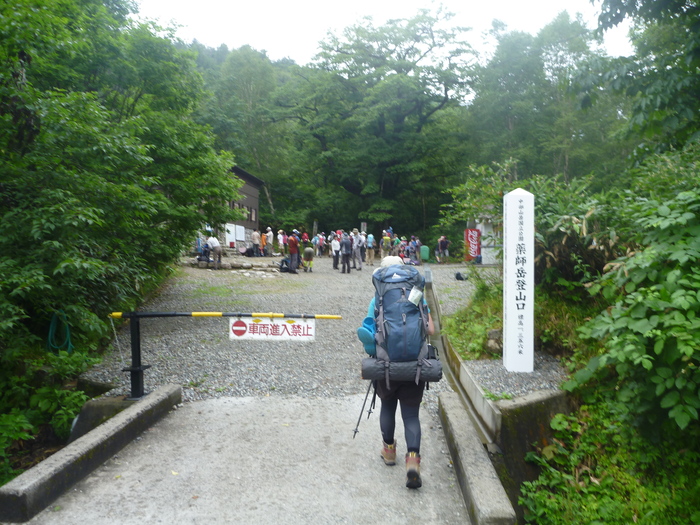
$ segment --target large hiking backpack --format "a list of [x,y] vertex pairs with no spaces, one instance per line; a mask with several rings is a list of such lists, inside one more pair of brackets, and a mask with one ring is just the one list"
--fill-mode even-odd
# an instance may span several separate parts
[[385,363],[387,384],[389,380],[389,362],[418,362],[415,380],[419,383],[422,363],[428,356],[428,343],[427,338],[428,318],[423,301],[424,278],[417,269],[411,266],[395,265],[376,270],[372,278],[375,289],[376,359]]
[[290,260],[287,258],[285,258],[280,261],[279,266],[279,271],[282,272],[289,272],[290,270]]

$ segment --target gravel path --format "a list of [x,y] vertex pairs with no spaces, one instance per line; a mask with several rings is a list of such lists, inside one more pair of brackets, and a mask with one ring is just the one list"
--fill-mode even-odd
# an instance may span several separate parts
[[[170,383],[182,385],[184,401],[226,397],[265,396],[339,397],[365,392],[367,383],[360,379],[360,359],[366,355],[354,332],[363,319],[373,291],[371,280],[372,266],[345,275],[335,271],[329,258],[316,258],[313,274],[301,272],[297,275],[255,270],[208,270],[183,265],[160,291],[140,310],[145,311],[174,311],[273,312],[341,315],[343,320],[318,320],[316,341],[302,343],[289,341],[275,342],[242,340],[232,341],[228,338],[228,318],[141,318],[142,363],[152,366],[144,372],[145,391],[151,391],[159,386]],[[467,365],[484,388],[495,394],[520,395],[542,389],[556,389],[566,375],[555,359],[537,354],[534,374],[514,374],[506,372],[500,361],[473,361]],[[107,395],[122,395],[130,393],[129,376],[121,369],[130,365],[130,341],[128,328],[121,328],[116,342],[104,356],[103,362],[84,375],[89,379],[118,385]],[[454,276],[456,271],[464,270],[463,265],[430,265],[443,316],[452,313],[467,305],[473,286],[469,281],[457,281]],[[437,413],[437,394],[451,386],[444,379],[426,391],[425,401],[432,412]],[[266,265],[279,259],[243,259],[247,262]]]
[[[354,332],[364,317],[373,292],[370,267],[344,275],[332,269],[332,260],[317,257],[313,273],[290,274],[260,271],[222,270],[216,271],[182,266],[157,295],[142,307],[141,311],[174,311],[273,312],[341,315],[343,320],[316,320],[316,342],[273,342],[244,340],[232,341],[228,338],[228,318],[142,318],[141,323],[142,364],[151,365],[144,373],[145,391],[150,391],[161,385],[171,383],[182,385],[184,401],[191,401],[209,398],[277,395],[311,397],[336,397],[366,392],[367,383],[360,378],[360,359],[366,355]],[[130,343],[128,327],[118,331],[118,345],[113,345],[100,364],[84,375],[87,379],[119,385],[109,395],[129,394],[129,376],[120,369],[130,365]],[[431,385],[426,401],[436,406],[437,392],[449,387],[446,381]],[[266,264],[273,259],[251,260],[256,264]]]

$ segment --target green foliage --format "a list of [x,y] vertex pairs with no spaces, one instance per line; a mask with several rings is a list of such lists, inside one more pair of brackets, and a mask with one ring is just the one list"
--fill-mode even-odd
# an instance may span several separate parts
[[700,354],[697,343],[700,338],[700,271],[697,266],[700,255],[700,191],[685,191],[665,202],[644,200],[628,210],[640,228],[639,241],[645,248],[629,256],[618,259],[592,289],[594,293],[598,291],[614,302],[613,306],[586,325],[581,331],[585,337],[604,340],[606,350],[597,363],[599,368],[614,366],[618,379],[620,399],[629,402],[635,411],[645,415],[657,424],[664,422],[663,413],[684,430],[693,420],[697,425],[700,406]]
[[38,406],[32,400],[40,387],[48,387],[61,389],[71,380],[78,376],[99,360],[79,352],[68,353],[62,350],[56,354],[42,352],[31,352],[26,350],[22,353],[28,356],[20,361],[9,352],[5,352],[0,356],[2,367],[0,374],[0,413],[8,413],[19,407]]
[[462,359],[468,360],[485,359],[494,359],[500,357],[500,352],[496,353],[486,347],[487,338],[489,330],[502,328],[502,284],[499,278],[483,275],[476,267],[471,267],[468,273],[468,281],[475,286],[469,306],[452,315],[442,317],[441,333],[447,335],[453,347]]
[[17,349],[12,352],[7,351],[0,354],[0,484],[7,482],[21,472],[13,466],[16,459],[22,455],[22,444],[37,438],[39,434],[45,435],[48,429],[57,442],[65,442],[70,433],[72,423],[89,397],[84,393],[69,387],[72,381],[98,360],[79,352],[69,353],[63,350],[56,354]]
[[697,466],[700,456],[697,442],[679,443],[670,434],[660,443],[650,443],[634,431],[626,405],[598,394],[591,396],[588,403],[580,407],[576,415],[557,414],[550,423],[556,437],[552,442],[528,454],[527,459],[540,467],[541,474],[536,481],[522,483],[520,503],[525,509],[526,522],[542,525],[581,523],[630,524],[679,524],[700,523],[700,481],[697,476]]
[[549,287],[583,295],[583,286],[602,273],[606,263],[626,251],[627,246],[614,231],[609,231],[612,224],[619,226],[620,220],[616,207],[619,201],[615,193],[592,194],[589,189],[591,180],[587,178],[576,179],[564,184],[559,177],[546,177],[534,176],[523,186],[535,195],[535,261],[536,281]]
[[[698,146],[689,146],[683,150],[652,158],[621,176],[620,187],[594,194],[587,179],[564,184],[560,179],[533,177],[523,185],[535,194],[537,259],[536,339],[540,349],[565,357],[573,376],[564,386],[587,403],[572,416],[559,416],[551,422],[558,438],[529,456],[542,470],[538,480],[523,485],[521,503],[527,510],[527,520],[536,523],[700,523],[698,508],[700,488],[695,475],[700,427],[698,422],[700,371],[698,310],[700,306],[700,273],[697,269],[700,252],[700,196],[697,170]],[[480,203],[501,213],[498,191],[508,191],[513,187],[491,169],[471,169],[472,179],[454,192],[457,201],[445,214],[460,221],[476,216]],[[460,332],[480,323],[461,311],[448,336],[460,338]],[[478,342],[492,326],[483,326],[468,338]]]
[[519,187],[532,192],[535,197],[535,260],[536,282],[553,290],[565,290],[575,297],[586,297],[584,285],[602,273],[606,263],[629,250],[629,239],[621,239],[616,227],[625,232],[625,219],[619,217],[620,194],[616,192],[593,194],[589,189],[591,182],[590,178],[579,178],[566,183],[559,177],[534,176],[525,181],[511,180],[515,164],[510,162],[502,165],[471,167],[463,174],[465,182],[446,191],[452,198],[452,202],[443,206],[441,223],[445,226],[468,223],[478,219],[489,218],[498,228],[503,218],[503,195]]
[[313,66],[288,68],[286,81],[274,95],[276,107],[273,115],[277,122],[294,122],[294,145],[298,152],[295,160],[304,182],[293,187],[296,203],[310,201],[318,203],[313,218],[318,218],[320,228],[325,230],[352,225],[361,217],[375,234],[390,224],[398,231],[421,233],[431,226],[444,198],[440,191],[458,168],[452,163],[462,149],[452,130],[460,128],[462,110],[457,101],[462,92],[468,69],[466,62],[470,52],[465,43],[458,40],[460,29],[447,26],[450,14],[422,12],[409,20],[392,20],[380,28],[368,22],[346,29],[341,36],[330,34]]
[[6,483],[22,472],[13,468],[11,462],[11,448],[15,443],[32,439],[32,432],[35,428],[29,421],[26,416],[17,409],[13,409],[10,413],[0,413],[0,486]]
[[447,194],[451,196],[451,202],[442,206],[442,217],[441,224],[448,226],[455,224],[463,224],[484,217],[494,221],[496,225],[502,223],[503,209],[503,197],[513,187],[512,172],[514,168],[514,161],[508,161],[502,165],[496,164],[489,166],[468,166],[461,176],[463,183],[445,190]]
[[[0,273],[0,350],[11,347],[18,338],[28,342],[43,338],[52,314],[63,309],[77,346],[93,349],[106,332],[106,313],[137,302],[143,290],[159,280],[165,266],[175,259],[205,222],[217,226],[237,216],[229,205],[241,183],[231,176],[232,156],[215,154],[212,136],[188,117],[202,90],[191,54],[177,50],[169,40],[156,36],[149,26],[131,24],[124,16],[131,4],[117,1],[108,6],[93,0],[70,0],[58,3],[43,3],[37,8],[24,1],[3,8],[0,18],[0,60],[6,68],[0,75]],[[28,40],[27,34],[42,35]]]
[[604,306],[604,302],[593,299],[586,300],[566,289],[552,290],[539,285],[536,289],[535,308],[535,342],[536,348],[550,355],[560,358],[563,363],[568,363],[570,368],[575,369],[587,363],[590,358],[598,354],[599,350],[598,345],[582,340],[578,330],[583,323],[599,313]]
[[[535,314],[535,344],[537,349],[567,361],[573,369],[584,364],[599,351],[597,347],[581,340],[578,330],[582,324],[600,311],[601,303],[594,300],[583,300],[566,290],[555,291],[539,285],[536,289]],[[501,352],[488,349],[486,345],[489,330],[502,330],[502,284],[500,277],[488,276],[475,267],[469,267],[468,281],[476,287],[471,295],[469,305],[455,313],[442,319],[442,331],[448,336],[453,347],[459,354],[461,358],[466,360],[485,359],[498,359],[502,357]]]
[[240,165],[266,180],[260,218],[283,227],[307,227],[317,220],[320,230],[351,226],[363,219],[374,233],[391,224],[395,230],[427,238],[447,197],[441,191],[469,178],[464,166],[502,164],[515,157],[506,176],[511,180],[526,179],[536,173],[550,175],[561,174],[565,182],[592,172],[596,186],[609,186],[609,177],[618,175],[631,148],[618,134],[625,123],[625,98],[605,92],[597,106],[583,113],[569,88],[575,67],[593,54],[594,35],[579,21],[563,13],[536,36],[493,30],[500,46],[486,64],[476,66],[474,53],[462,39],[463,28],[451,26],[451,15],[438,10],[377,26],[368,21],[327,37],[314,63],[301,67],[287,60],[272,62],[267,56],[246,46],[236,50],[204,48],[196,42],[189,47],[199,53],[198,61],[209,90],[197,109],[197,121],[211,126],[217,137],[216,147],[235,153]]
[[485,389],[484,392],[484,396],[488,399],[493,401],[497,401],[507,399],[513,399],[513,396],[509,394],[505,393],[501,393],[497,394],[491,392],[487,389]]
[[[4,416],[0,439],[3,446],[0,479],[13,475],[8,449],[18,452],[27,436],[47,435],[65,439],[86,395],[72,389],[69,383],[93,361],[85,354],[96,349],[108,334],[107,314],[113,310],[133,309],[148,290],[153,289],[205,222],[217,227],[240,216],[228,203],[237,199],[241,182],[232,176],[233,156],[214,151],[214,138],[206,128],[193,122],[191,112],[202,96],[202,79],[196,71],[193,53],[179,49],[155,27],[134,23],[128,16],[133,6],[129,0],[66,0],[59,2],[21,0],[0,5],[0,216],[0,414]],[[46,355],[43,351],[53,315],[61,311],[77,352]]]
[[645,140],[639,147],[638,154],[645,155],[654,150],[662,151],[672,147],[680,147],[697,141],[700,131],[698,90],[700,81],[696,71],[700,62],[700,32],[698,28],[700,9],[696,2],[656,0],[641,2],[634,0],[603,0],[598,24],[602,31],[615,26],[629,17],[636,30],[632,40],[636,47],[634,56],[611,59],[596,59],[587,67],[580,67],[579,82],[587,93],[586,104],[597,101],[597,93],[611,91],[626,94],[633,104],[628,126],[634,132],[641,133]]
[[625,167],[625,158],[633,147],[619,137],[619,131],[624,128],[626,107],[624,97],[605,92],[594,110],[581,111],[571,86],[573,77],[579,65],[597,55],[593,48],[595,36],[580,19],[572,19],[564,12],[534,36],[517,31],[508,31],[496,23],[490,35],[497,41],[496,51],[487,61],[477,67],[472,84],[474,95],[467,109],[468,129],[467,154],[470,162],[480,166],[504,162],[509,159],[518,160],[512,171],[513,178],[523,180],[536,174],[550,176],[561,175],[565,182],[591,173],[603,184]]
[[66,440],[69,436],[72,422],[89,397],[80,391],[61,390],[46,386],[38,389],[35,392],[30,398],[30,409],[34,409],[37,413],[34,417],[48,420],[53,430],[59,439]]

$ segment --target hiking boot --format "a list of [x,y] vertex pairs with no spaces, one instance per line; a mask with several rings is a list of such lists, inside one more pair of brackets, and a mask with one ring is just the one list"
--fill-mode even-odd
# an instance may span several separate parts
[[381,452],[381,456],[385,464],[389,466],[392,466],[396,464],[396,440],[392,444],[388,444],[383,441],[383,447]]
[[405,455],[407,477],[406,482],[406,487],[416,489],[422,486],[422,483],[420,475],[420,455],[415,452],[410,452]]

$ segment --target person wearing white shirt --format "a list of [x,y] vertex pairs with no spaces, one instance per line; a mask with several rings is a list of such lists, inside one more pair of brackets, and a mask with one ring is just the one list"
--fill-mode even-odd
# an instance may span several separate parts
[[222,250],[221,246],[217,238],[213,234],[207,239],[207,243],[208,243],[212,251],[214,262],[214,269],[216,270],[220,269],[221,264]]
[[267,236],[267,240],[265,248],[266,250],[266,254],[267,256],[271,256],[273,252],[273,243],[274,235],[271,227],[268,227],[265,235]]
[[337,270],[339,269],[340,249],[340,244],[338,236],[336,234],[331,242],[331,250],[333,257],[333,269]]

